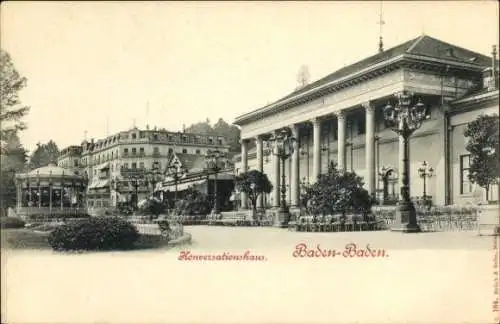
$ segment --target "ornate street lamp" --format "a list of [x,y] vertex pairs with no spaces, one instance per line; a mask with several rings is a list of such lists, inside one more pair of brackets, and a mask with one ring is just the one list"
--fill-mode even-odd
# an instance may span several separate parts
[[427,199],[426,184],[426,182],[427,178],[431,178],[433,176],[434,170],[433,168],[428,165],[427,161],[423,161],[421,166],[418,170],[419,175],[423,180],[423,199],[424,203]]
[[122,167],[121,169],[121,173],[124,178],[129,181],[131,181],[134,188],[135,197],[134,206],[134,207],[137,211],[138,207],[138,201],[139,203],[138,194],[138,189],[140,185],[140,181],[144,181],[144,173],[142,169],[138,168],[128,168]]
[[178,188],[178,183],[181,178],[187,173],[187,170],[181,166],[180,162],[176,159],[172,164],[168,165],[166,169],[167,172],[166,175],[172,178],[173,178],[175,187],[174,196],[174,205],[177,200]]
[[[287,129],[284,129],[276,133],[271,136],[266,143],[266,155],[273,154],[280,159],[282,164],[281,169],[281,175],[282,179],[281,188],[281,202],[279,206],[278,214],[279,216],[275,221],[283,220],[283,223],[279,224],[275,224],[282,226],[287,224],[289,220],[289,210],[286,201],[286,196],[285,165],[285,161],[293,154],[297,140],[292,136],[291,132]],[[277,178],[276,181],[280,181]]]
[[164,177],[163,178],[163,174],[160,169],[156,166],[155,165],[152,169],[146,172],[146,178],[149,184],[150,183],[152,185],[152,189],[153,193],[154,193],[156,186],[156,184],[162,181]]
[[309,185],[309,183],[306,177],[303,177],[302,181],[300,182],[301,194],[301,199],[300,199],[302,207],[307,208],[307,201],[304,200],[303,197],[306,193],[306,189]]
[[397,102],[395,106],[388,104],[384,109],[384,115],[387,126],[397,133],[403,141],[404,151],[402,178],[401,196],[396,214],[397,221],[395,227],[391,230],[406,232],[420,232],[420,228],[417,223],[416,212],[414,205],[410,198],[409,181],[409,138],[415,130],[421,127],[422,123],[426,119],[425,106],[419,99],[415,104],[411,94],[404,92],[397,95]]
[[213,206],[212,215],[217,215],[220,213],[218,201],[217,179],[217,175],[226,165],[228,161],[227,157],[225,153],[217,149],[213,150],[208,150],[205,157],[206,170],[210,173],[214,173],[214,199]]

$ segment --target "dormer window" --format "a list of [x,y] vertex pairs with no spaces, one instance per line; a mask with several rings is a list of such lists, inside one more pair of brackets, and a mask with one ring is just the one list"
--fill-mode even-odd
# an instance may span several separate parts
[[133,133],[132,135],[132,139],[136,139],[137,138],[137,134]]

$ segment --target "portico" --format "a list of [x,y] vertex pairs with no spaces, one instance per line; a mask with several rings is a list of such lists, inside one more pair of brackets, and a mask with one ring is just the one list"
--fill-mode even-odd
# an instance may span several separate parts
[[[435,204],[446,204],[448,188],[444,185],[447,169],[450,162],[444,153],[448,140],[445,126],[447,103],[481,86],[481,76],[485,66],[491,65],[491,58],[448,44],[427,36],[421,36],[359,62],[341,69],[313,83],[306,86],[271,104],[238,117],[235,122],[241,129],[242,145],[241,170],[255,168],[267,174],[273,184],[272,204],[268,202],[267,207],[279,207],[280,179],[284,172],[286,179],[288,204],[293,208],[299,206],[301,181],[314,183],[318,176],[327,171],[328,163],[335,162],[339,169],[353,171],[363,177],[366,189],[374,196],[378,198],[390,191],[383,170],[390,170],[391,181],[402,181],[398,177],[403,149],[396,134],[385,126],[382,110],[393,99],[394,95],[406,91],[421,99],[425,106],[427,119],[411,138],[410,175],[414,180],[410,186],[411,195],[418,196],[420,189],[416,165],[425,160],[435,168],[437,174],[427,185]],[[297,140],[297,147],[282,171],[278,159],[274,158],[266,164],[263,155],[263,143],[270,134],[285,128],[289,129]],[[394,188],[395,184],[391,182],[391,190],[397,192]],[[249,150],[248,142],[256,151]],[[254,159],[249,159],[249,151]]]

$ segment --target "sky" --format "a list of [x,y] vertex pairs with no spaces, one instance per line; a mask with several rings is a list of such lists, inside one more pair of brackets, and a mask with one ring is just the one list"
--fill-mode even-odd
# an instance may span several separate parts
[[[356,2],[85,2],[3,2],[1,10],[1,48],[9,52],[18,71],[28,79],[27,87],[20,93],[21,101],[32,108],[26,119],[29,128],[21,133],[21,140],[26,149],[33,150],[38,142],[44,143],[52,139],[62,148],[71,145],[79,145],[87,132],[87,138],[99,138],[136,126],[143,129],[147,124],[177,131],[190,124],[208,119],[214,124],[220,117],[231,123],[235,117],[263,106],[293,91],[297,84],[297,75],[302,64],[308,67],[312,82],[346,65],[377,53],[381,1]],[[441,40],[490,56],[493,44],[498,44],[498,1],[396,2],[382,2],[383,24],[382,33],[386,49],[425,33]]]

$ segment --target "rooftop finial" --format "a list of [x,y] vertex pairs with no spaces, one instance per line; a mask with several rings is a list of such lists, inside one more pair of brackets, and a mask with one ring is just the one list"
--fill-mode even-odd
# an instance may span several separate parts
[[383,39],[382,32],[383,26],[385,23],[385,21],[383,19],[383,1],[380,1],[379,19],[380,20],[376,23],[379,24],[379,52],[383,52],[384,51],[383,46]]

